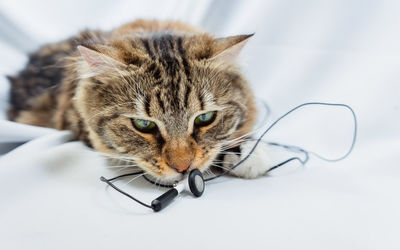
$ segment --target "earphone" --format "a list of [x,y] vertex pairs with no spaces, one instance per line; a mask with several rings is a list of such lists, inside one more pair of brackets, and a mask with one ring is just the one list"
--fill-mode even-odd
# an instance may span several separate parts
[[[145,171],[140,171],[122,175],[108,179],[102,176],[100,178],[101,181],[105,182],[117,191],[144,206],[153,209],[153,211],[158,212],[167,206],[180,193],[185,190],[191,192],[196,197],[200,197],[203,193],[205,189],[205,182],[207,182],[227,174],[248,159],[262,140],[262,139],[279,121],[300,108],[313,105],[342,107],[347,109],[351,112],[354,122],[353,138],[349,150],[342,156],[335,159],[328,159],[314,152],[306,150],[296,146],[283,145],[278,143],[270,142],[268,145],[280,147],[293,151],[302,153],[306,156],[304,160],[299,157],[293,157],[288,159],[273,166],[266,171],[269,172],[290,162],[297,160],[303,165],[307,163],[311,154],[325,161],[332,162],[340,161],[349,156],[353,149],[356,141],[357,133],[357,120],[355,112],[349,105],[344,104],[340,104],[317,102],[309,102],[298,105],[281,116],[276,120],[256,139],[254,144],[246,156],[229,169],[224,169],[222,173],[213,176],[208,178],[204,179],[202,173],[197,169],[192,170],[186,177],[185,179],[172,185],[157,184],[157,185],[170,188],[169,190],[152,201],[151,206],[139,200],[115,186],[112,182],[117,179],[128,176],[143,174]],[[154,184],[154,182],[143,175],[146,180]]]
[[156,212],[160,211],[168,205],[174,198],[178,196],[178,194],[185,190],[191,192],[195,197],[199,197],[203,194],[205,187],[205,182],[202,173],[197,169],[193,169],[185,179],[175,184],[166,192],[152,201],[150,205],[144,203],[140,201],[128,194],[118,188],[111,182],[117,178],[143,173],[143,171],[138,172],[116,177],[111,179],[107,179],[103,177],[100,178],[100,180],[107,183],[112,187],[118,191],[136,201],[140,204],[152,209]]

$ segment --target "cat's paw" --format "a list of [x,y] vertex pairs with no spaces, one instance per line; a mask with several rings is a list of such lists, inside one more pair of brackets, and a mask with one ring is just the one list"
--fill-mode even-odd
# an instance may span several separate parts
[[[269,149],[267,144],[263,143],[259,143],[253,153],[247,159],[234,169],[229,172],[236,176],[249,179],[256,178],[260,176],[265,175],[271,167],[271,162],[269,156]],[[254,145],[256,141],[249,141],[241,144],[240,147],[240,153],[238,154],[233,153],[229,152],[224,156],[224,161],[223,165],[225,169],[230,168],[235,164],[245,157]]]

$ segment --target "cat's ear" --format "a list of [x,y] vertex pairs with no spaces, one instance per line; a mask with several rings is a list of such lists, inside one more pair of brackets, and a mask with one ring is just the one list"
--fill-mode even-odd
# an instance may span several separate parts
[[231,37],[219,38],[215,39],[213,43],[214,48],[214,52],[213,55],[209,60],[222,63],[229,64],[235,62],[238,56],[250,37],[254,36],[254,32],[253,34],[245,35],[229,36]]
[[80,53],[82,58],[86,61],[91,70],[95,71],[110,70],[115,69],[120,70],[127,67],[126,66],[126,65],[112,58],[97,51],[93,50],[81,45],[80,44],[77,48]]

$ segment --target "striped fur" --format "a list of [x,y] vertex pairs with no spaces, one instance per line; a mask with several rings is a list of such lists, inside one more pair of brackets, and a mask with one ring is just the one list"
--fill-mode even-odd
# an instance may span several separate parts
[[[190,163],[190,169],[197,168],[204,171],[218,154],[223,143],[250,132],[256,113],[252,91],[234,62],[235,57],[251,34],[218,39],[197,29],[178,22],[163,22],[139,20],[120,27],[110,32],[86,31],[68,40],[55,44],[45,46],[31,55],[28,65],[16,76],[9,78],[12,83],[9,118],[14,121],[41,126],[72,130],[80,140],[102,152],[134,158],[139,166],[155,177],[165,180],[175,180],[181,178],[183,174],[177,172],[171,165]],[[133,129],[130,118],[136,118],[154,121],[158,127],[158,131],[149,135]],[[216,121],[207,126],[198,128],[192,125],[196,116],[207,111],[217,111]]]

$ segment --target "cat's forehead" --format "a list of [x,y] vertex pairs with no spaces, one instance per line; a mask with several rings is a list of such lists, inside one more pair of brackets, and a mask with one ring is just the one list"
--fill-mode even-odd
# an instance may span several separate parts
[[118,60],[128,65],[132,65],[138,67],[142,67],[148,64],[158,64],[168,71],[172,70],[176,67],[187,67],[188,62],[203,60],[211,57],[214,51],[213,38],[208,34],[171,32],[165,31],[164,32],[148,33],[141,33],[125,36],[121,39],[114,40],[110,42],[111,53]]
[[207,67],[199,58],[204,58],[210,56],[206,53],[212,53],[205,46],[207,38],[200,36],[187,36],[174,35],[166,33],[152,35],[141,38],[135,38],[136,43],[140,43],[143,49],[146,53],[149,59],[137,67],[141,70],[132,73],[132,76],[142,89],[143,97],[144,102],[142,106],[146,114],[150,116],[156,115],[161,119],[168,120],[173,117],[177,123],[176,119],[181,119],[186,120],[194,113],[205,109],[212,94],[204,85],[212,72]]
[[144,108],[147,115],[156,117],[165,121],[165,122],[177,124],[182,120],[185,121],[195,114],[206,110],[214,105],[212,93],[205,89],[201,89],[198,84],[193,84],[181,78],[181,81],[171,82],[155,88],[150,91],[146,96],[147,101],[144,105]]

